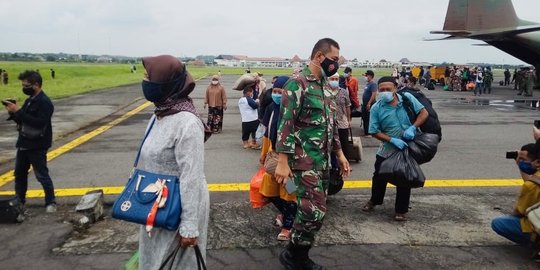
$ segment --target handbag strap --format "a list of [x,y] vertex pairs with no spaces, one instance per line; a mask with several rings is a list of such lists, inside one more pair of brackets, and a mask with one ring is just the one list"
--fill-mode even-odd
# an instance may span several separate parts
[[207,270],[205,262],[199,247],[200,246],[196,245],[194,247],[197,259],[198,270]]
[[170,262],[169,270],[171,270],[175,259],[181,247],[181,245],[182,244],[178,243],[174,250],[169,254],[161,264],[159,268],[159,270],[161,270],[165,269],[164,267]]
[[155,115],[154,118],[153,118],[149,128],[148,128],[138,150],[138,152],[136,158],[134,162],[134,168],[136,168],[140,157],[141,150],[145,141],[147,138],[150,132],[154,125],[155,121],[157,117]]
[[[179,242],[176,247],[165,259],[161,264],[159,268],[159,270],[163,270],[166,265],[170,263],[169,269],[172,269],[172,266],[176,257],[178,253],[181,248],[181,244]],[[199,247],[198,245],[195,245],[194,248],[196,256],[198,270],[207,270],[207,268],[203,257]]]
[[351,142],[353,142],[353,140],[352,127],[349,127],[348,132],[349,130],[348,134],[349,132],[349,137]]

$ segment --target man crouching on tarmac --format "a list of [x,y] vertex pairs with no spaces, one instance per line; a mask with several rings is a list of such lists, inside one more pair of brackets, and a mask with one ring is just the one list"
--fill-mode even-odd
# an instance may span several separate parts
[[[521,150],[517,152],[516,162],[521,176],[524,181],[513,212],[512,214],[498,217],[493,219],[491,225],[493,230],[498,234],[521,246],[528,248],[535,248],[535,243],[539,240],[533,226],[526,216],[526,209],[540,201],[540,145],[539,139],[536,144],[529,144],[522,146]],[[540,252],[535,249],[533,258],[536,262],[540,262]],[[535,139],[537,136],[537,132],[540,136],[540,130],[535,128]]]

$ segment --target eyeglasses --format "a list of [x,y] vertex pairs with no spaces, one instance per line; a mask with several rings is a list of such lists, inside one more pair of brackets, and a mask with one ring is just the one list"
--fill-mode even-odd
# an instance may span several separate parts
[[29,88],[33,86],[33,84],[22,84],[22,87],[25,88]]

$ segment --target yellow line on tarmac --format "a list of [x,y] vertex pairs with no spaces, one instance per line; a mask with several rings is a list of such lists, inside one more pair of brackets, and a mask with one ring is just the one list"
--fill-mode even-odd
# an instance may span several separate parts
[[[134,109],[130,111],[118,118],[104,125],[99,127],[94,130],[79,137],[66,144],[59,147],[47,153],[47,160],[49,161],[83,144],[93,138],[103,133],[134,115],[138,113],[146,108],[153,103],[147,101],[146,102]],[[0,187],[8,183],[14,179],[14,170],[11,170],[1,175],[0,176]]]
[[[425,186],[431,188],[443,188],[476,187],[512,187],[522,185],[523,180],[519,179],[448,179],[444,180],[427,180]],[[56,196],[60,197],[71,196],[81,196],[90,190],[102,189],[106,195],[115,195],[120,194],[124,187],[122,186],[113,186],[109,187],[92,187],[74,188],[56,189],[55,192]],[[245,191],[249,191],[249,183],[227,183],[223,184],[208,184],[209,191],[214,192],[224,192]],[[366,189],[371,187],[371,180],[349,180],[344,182],[344,188],[349,189]],[[29,190],[26,197],[33,198],[41,198],[45,196],[43,190]],[[13,195],[14,191],[0,191],[0,195]]]

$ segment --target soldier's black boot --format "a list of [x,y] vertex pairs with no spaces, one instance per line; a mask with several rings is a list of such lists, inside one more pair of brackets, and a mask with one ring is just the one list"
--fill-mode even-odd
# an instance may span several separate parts
[[312,246],[300,246],[289,243],[287,247],[281,253],[279,258],[281,263],[285,268],[287,270],[327,270],[324,266],[319,265],[312,261],[309,257],[309,251]]

